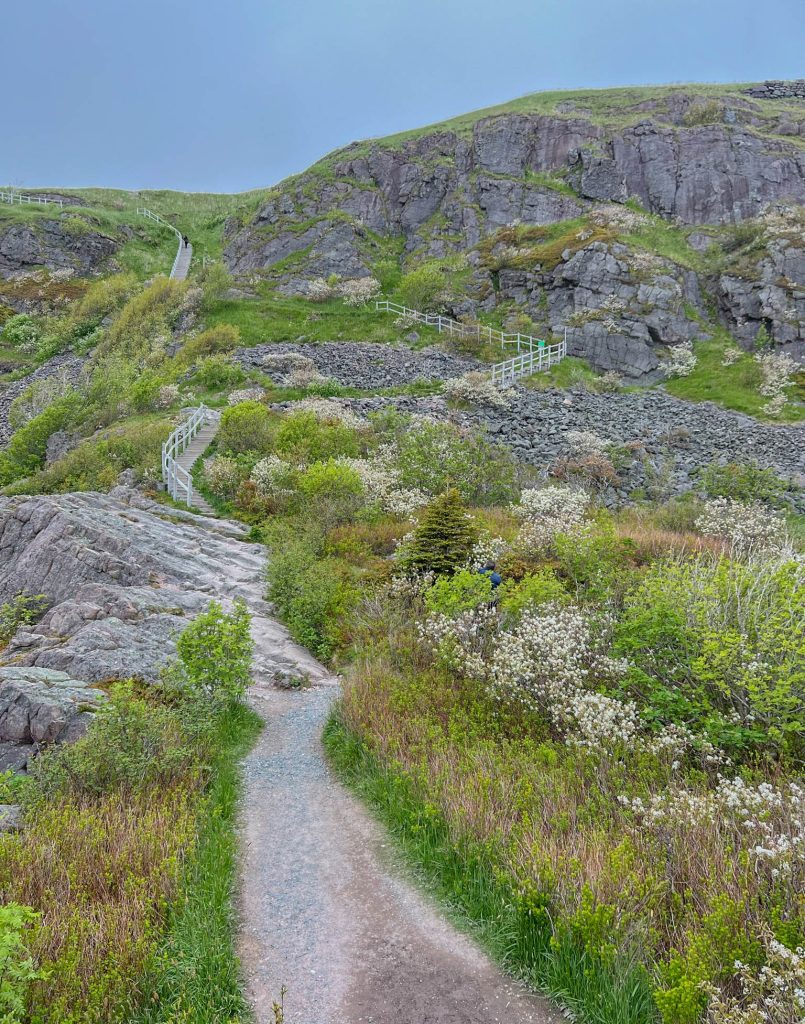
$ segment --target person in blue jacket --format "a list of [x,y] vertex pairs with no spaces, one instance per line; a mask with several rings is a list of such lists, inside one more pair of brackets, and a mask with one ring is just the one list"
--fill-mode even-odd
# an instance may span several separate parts
[[488,562],[479,570],[480,574],[487,576],[490,580],[493,591],[502,583],[502,577],[496,570],[496,563],[492,561]]

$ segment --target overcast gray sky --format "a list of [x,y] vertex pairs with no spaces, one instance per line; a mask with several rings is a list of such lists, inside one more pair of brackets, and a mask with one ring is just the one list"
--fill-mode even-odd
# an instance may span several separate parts
[[805,3],[801,0],[508,0],[138,0],[39,0],[13,5],[8,0],[0,16],[0,93],[4,100],[0,131],[0,183],[232,191],[268,185],[304,168],[326,152],[353,140],[405,130],[537,90],[688,81],[742,81],[805,76]]

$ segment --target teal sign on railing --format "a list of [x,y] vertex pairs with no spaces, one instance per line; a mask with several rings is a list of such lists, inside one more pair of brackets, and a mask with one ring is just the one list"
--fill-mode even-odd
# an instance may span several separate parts
[[538,340],[538,345],[540,348],[544,348],[546,343],[545,344],[545,340]]

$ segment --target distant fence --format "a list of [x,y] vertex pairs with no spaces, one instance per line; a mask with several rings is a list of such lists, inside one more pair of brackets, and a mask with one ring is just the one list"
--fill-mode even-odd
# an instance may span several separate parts
[[480,324],[467,324],[436,314],[426,314],[387,300],[378,300],[375,307],[379,311],[392,312],[416,322],[435,327],[441,333],[448,333],[452,336],[470,337],[498,342],[503,346],[516,346],[518,355],[493,365],[492,370],[493,383],[503,386],[556,364],[567,355],[567,345],[566,328],[563,340],[557,344],[547,345],[544,340],[520,333],[508,333]]
[[0,190],[0,201],[8,203],[13,205],[15,203],[33,205],[54,205],[61,208],[65,205],[63,199],[53,199],[40,196],[34,196],[28,195],[12,190]]
[[170,229],[177,236],[179,243],[175,259],[169,277],[174,278],[182,255],[183,243],[183,235],[174,225],[149,209],[145,208],[137,208],[137,214],[148,218],[157,223]]

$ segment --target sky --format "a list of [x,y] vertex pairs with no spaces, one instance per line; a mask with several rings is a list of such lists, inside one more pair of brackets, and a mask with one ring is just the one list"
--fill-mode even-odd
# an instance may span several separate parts
[[518,0],[88,0],[33,0],[26,4],[3,3],[0,26],[0,95],[5,96],[0,132],[0,183],[21,186],[96,186],[230,192],[271,185],[350,141],[406,130],[540,90],[697,81],[726,82],[805,77],[805,2],[801,0]]

